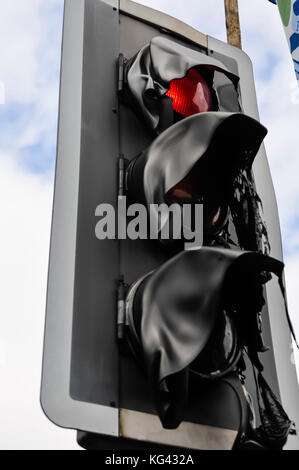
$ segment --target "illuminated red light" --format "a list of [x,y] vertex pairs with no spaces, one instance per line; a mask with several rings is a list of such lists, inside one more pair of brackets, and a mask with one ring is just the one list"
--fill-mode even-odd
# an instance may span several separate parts
[[173,110],[186,117],[199,113],[213,110],[213,105],[211,93],[207,83],[200,73],[195,69],[190,69],[185,78],[172,80],[170,84],[170,90],[165,94],[173,100]]

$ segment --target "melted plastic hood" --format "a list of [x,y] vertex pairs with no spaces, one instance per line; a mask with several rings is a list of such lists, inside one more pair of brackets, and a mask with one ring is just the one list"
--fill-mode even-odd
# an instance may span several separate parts
[[259,301],[262,290],[251,286],[247,287],[248,276],[258,277],[261,271],[273,272],[281,279],[283,263],[270,257],[257,253],[205,247],[199,250],[182,252],[167,262],[144,281],[140,303],[141,311],[137,309],[135,323],[139,323],[139,339],[147,372],[154,392],[158,414],[164,427],[171,428],[177,427],[183,418],[188,395],[188,367],[201,352],[206,344],[214,328],[217,317],[227,305],[229,299],[234,299],[234,293],[242,290],[242,302],[250,303],[254,297]]
[[150,127],[159,131],[160,117],[160,99],[169,90],[170,82],[175,79],[183,78],[191,68],[197,67],[201,71],[205,71],[206,78],[215,97],[216,106],[218,111],[237,112],[242,110],[238,94],[238,87],[239,77],[233,74],[219,61],[202,53],[167,38],[158,36],[153,38],[150,43],[142,48],[135,57],[127,62],[125,75],[127,91],[134,99],[135,106],[143,116]]

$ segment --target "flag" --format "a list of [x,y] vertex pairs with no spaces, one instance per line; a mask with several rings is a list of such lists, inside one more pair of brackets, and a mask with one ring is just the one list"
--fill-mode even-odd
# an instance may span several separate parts
[[297,80],[299,86],[299,0],[268,0],[273,3],[277,4],[285,31],[286,36],[289,44],[290,50],[292,57]]

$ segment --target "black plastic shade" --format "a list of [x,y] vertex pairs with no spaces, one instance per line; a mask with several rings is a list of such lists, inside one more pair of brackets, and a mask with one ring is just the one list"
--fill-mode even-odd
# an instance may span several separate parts
[[[165,96],[169,89],[171,81],[185,77],[190,69],[195,68],[202,74],[210,88],[214,101],[214,109],[219,111],[236,112],[241,111],[241,106],[238,94],[239,77],[233,74],[219,61],[195,49],[184,46],[178,42],[164,37],[157,36],[152,39],[150,43],[142,48],[137,55],[128,61],[125,68],[125,93],[139,114],[143,116],[147,124],[159,133],[174,122],[169,115],[164,123],[164,112],[161,98]],[[167,99],[171,106],[171,98]]]
[[[229,195],[232,191],[232,186],[234,178],[240,170],[249,170],[261,144],[267,132],[266,128],[254,119],[241,113],[208,112],[199,114],[186,118],[167,129],[155,139],[151,146],[130,163],[127,173],[127,190],[130,199],[147,205],[159,205],[163,203],[170,204],[177,201],[173,197],[173,189],[183,181],[186,177],[191,176],[195,189],[194,200],[203,200],[204,207],[222,207],[224,214],[221,219],[223,224],[226,217]],[[167,220],[160,222],[158,211],[152,206],[151,210],[153,216],[161,226],[161,231]]]
[[[250,278],[258,279],[262,271],[274,273],[281,278],[283,267],[282,262],[258,253],[244,252],[215,248],[203,248],[199,250],[183,252],[171,259],[154,272],[147,275],[132,286],[127,298],[127,312],[131,339],[135,355],[144,363],[155,397],[158,414],[164,427],[169,428],[178,427],[184,416],[184,410],[188,397],[188,376],[190,369],[211,377],[214,365],[211,358],[210,367],[205,353],[201,364],[201,354],[213,336],[216,326],[223,341],[228,341],[222,328],[229,328],[233,336],[235,331],[232,317],[223,317],[225,311],[236,311],[237,315],[246,315],[248,299],[255,299],[258,304],[262,295],[261,285],[249,282]],[[238,360],[237,339],[234,335],[230,344],[219,344],[220,372],[224,372]],[[239,291],[244,294],[236,305],[234,293]]]

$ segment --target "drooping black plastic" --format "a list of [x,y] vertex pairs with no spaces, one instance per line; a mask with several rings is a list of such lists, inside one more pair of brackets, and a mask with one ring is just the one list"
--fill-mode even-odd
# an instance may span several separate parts
[[[184,78],[190,69],[196,67],[206,80],[214,97],[215,105],[215,110],[231,112],[237,112],[241,110],[238,94],[239,77],[233,74],[219,61],[196,50],[164,37],[157,36],[152,39],[150,43],[142,48],[135,57],[128,61],[125,67],[125,92],[129,98],[127,102],[133,102],[136,109],[144,118],[148,125],[153,129],[159,132],[167,127],[162,121],[164,115],[163,108],[165,104],[161,99],[169,89],[171,80]],[[168,115],[168,125],[173,123]]]
[[[135,289],[128,314],[133,347],[139,349],[137,353],[142,359],[155,395],[157,410],[164,428],[176,428],[184,417],[184,411],[188,397],[188,382],[189,366],[197,362],[197,370],[200,370],[200,356],[208,342],[220,316],[225,310],[230,311],[236,310],[238,316],[242,315],[242,305],[247,313],[247,303],[253,306],[259,303],[262,292],[251,284],[250,279],[257,279],[262,271],[274,273],[281,278],[283,263],[270,257],[257,253],[245,252],[215,248],[203,248],[199,250],[183,252],[171,259],[156,271],[145,277]],[[243,295],[236,298],[234,294],[241,290]]]
[[[191,171],[195,171],[198,179],[198,192],[204,196],[204,204],[212,201],[228,205],[229,198],[233,191],[233,181],[238,172],[242,170],[250,170],[254,159],[267,132],[266,128],[254,119],[242,113],[207,112],[191,116],[173,125],[157,137],[150,147],[140,154],[129,166],[127,174],[127,188],[130,199],[147,205],[154,204],[159,205],[166,202],[169,191],[185,178]],[[159,214],[155,207],[151,207],[151,213],[159,222]]]

